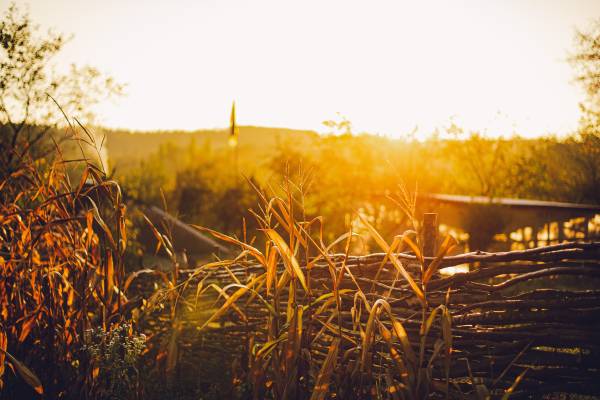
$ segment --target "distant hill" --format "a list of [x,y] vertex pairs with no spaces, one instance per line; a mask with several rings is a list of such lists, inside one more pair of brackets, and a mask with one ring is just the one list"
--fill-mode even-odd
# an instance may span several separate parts
[[[105,130],[106,137],[105,144],[111,164],[127,164],[138,161],[157,151],[161,145],[170,143],[184,148],[192,143],[200,147],[206,146],[214,150],[228,146],[229,131],[224,129],[216,130],[136,132],[121,130]],[[281,128],[246,126],[240,126],[238,140],[240,152],[251,153],[255,156],[269,155],[279,145],[286,144],[303,147],[311,145],[319,136],[316,132],[312,131]]]

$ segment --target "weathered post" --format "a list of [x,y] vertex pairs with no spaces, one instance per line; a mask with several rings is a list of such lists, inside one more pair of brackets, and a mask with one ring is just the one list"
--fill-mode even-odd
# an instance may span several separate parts
[[563,241],[565,240],[564,229],[564,221],[560,220],[557,222],[558,228],[558,235],[557,233],[558,238],[558,242],[559,244],[564,242]]
[[534,223],[531,228],[532,228],[531,235],[531,247],[536,248],[538,247],[538,228]]
[[424,213],[423,220],[422,234],[423,246],[423,255],[426,257],[431,257],[435,256],[436,247],[438,230],[437,213]]

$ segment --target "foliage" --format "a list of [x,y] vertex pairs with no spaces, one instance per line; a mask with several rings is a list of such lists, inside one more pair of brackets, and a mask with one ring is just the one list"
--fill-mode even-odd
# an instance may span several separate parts
[[575,50],[570,59],[571,63],[575,70],[576,75],[576,79],[583,87],[586,91],[587,97],[586,101],[580,105],[585,114],[582,121],[583,129],[588,132],[598,134],[600,125],[600,38],[600,20],[595,20],[587,30],[581,30],[577,31],[575,39]]
[[[447,378],[452,347],[451,320],[447,306],[430,307],[427,300],[427,283],[436,272],[443,258],[453,247],[453,239],[447,238],[433,262],[425,264],[419,239],[414,239],[414,231],[406,231],[389,245],[362,215],[359,220],[366,226],[370,236],[394,265],[396,278],[405,280],[412,290],[411,294],[423,308],[419,338],[409,338],[401,321],[392,311],[386,297],[364,289],[345,265],[344,257],[340,268],[333,261],[332,250],[337,245],[343,246],[347,258],[351,242],[356,237],[352,229],[326,246],[321,234],[320,219],[306,220],[296,218],[304,215],[302,185],[285,181],[280,195],[258,192],[261,202],[254,214],[264,238],[264,251],[251,244],[206,228],[197,227],[232,245],[239,246],[241,253],[233,259],[206,264],[194,270],[189,282],[204,273],[225,268],[233,279],[225,287],[198,285],[197,297],[213,289],[224,297],[224,302],[199,328],[205,330],[232,310],[246,320],[243,309],[251,302],[261,302],[267,310],[259,319],[260,328],[256,327],[251,347],[247,348],[248,360],[246,379],[253,391],[253,398],[297,398],[326,399],[331,392],[342,398],[362,398],[373,396],[414,399],[426,398],[433,392],[449,392],[447,380],[445,388],[434,384],[431,371],[438,356],[444,360]],[[409,245],[420,261],[420,275],[418,282],[394,254]],[[251,259],[262,268],[242,283],[229,271],[239,260]],[[375,373],[374,360],[382,357],[382,350],[375,350],[375,343],[386,343],[385,356],[397,371],[385,374]],[[329,343],[325,360],[320,364],[310,359],[312,346],[321,338]],[[325,263],[329,274],[325,280],[310,274],[317,262]],[[439,320],[441,336],[433,348],[428,336],[434,323]],[[405,210],[414,210],[414,197],[399,199]],[[319,285],[325,285],[326,293],[318,296],[315,291]],[[415,349],[409,339],[420,343]],[[355,342],[354,336],[362,337],[362,342]],[[350,307],[351,323],[346,319]]]
[[92,390],[94,399],[124,399],[137,397],[135,388],[139,386],[139,376],[138,365],[140,361],[140,356],[145,347],[146,337],[142,335],[131,335],[132,325],[124,323],[115,327],[111,326],[109,330],[99,327],[85,331],[85,350],[90,359],[90,363],[96,376]]
[[[83,332],[93,325],[108,327],[109,321],[118,321],[127,302],[122,290],[124,279],[123,257],[126,247],[125,209],[118,185],[107,180],[105,173],[93,164],[83,161],[83,174],[78,184],[72,184],[65,170],[66,161],[58,159],[46,168],[41,170],[42,160],[25,165],[1,181],[2,199],[0,206],[0,294],[1,331],[7,337],[8,349],[18,358],[26,362],[35,361],[37,372],[46,384],[46,391],[50,397],[60,396],[67,388],[75,394],[85,385],[86,374],[81,376],[75,367],[78,363],[85,369],[85,360],[79,360],[78,352],[82,345]],[[8,386],[18,391],[19,385]]]
[[[4,126],[0,141],[0,145],[7,150],[0,155],[0,172],[6,174],[16,170],[27,154],[35,159],[53,154],[53,142],[47,137],[52,133],[63,133],[51,130],[59,123],[64,122],[63,113],[54,102],[55,98],[69,116],[75,116],[83,123],[93,123],[93,106],[106,99],[122,92],[122,85],[115,82],[113,78],[104,75],[91,66],[79,67],[72,65],[68,73],[60,74],[53,71],[51,61],[60,52],[67,41],[65,36],[50,31],[44,36],[38,34],[38,28],[33,23],[27,13],[21,12],[13,2],[5,12],[0,22],[0,124]],[[64,141],[64,133],[56,136],[55,140]],[[15,153],[18,148],[21,152]]]
[[[239,171],[251,178],[258,187],[278,189],[276,183],[286,176],[305,186],[304,211],[308,219],[321,216],[326,222],[325,238],[330,241],[346,232],[353,221],[353,214],[357,209],[373,216],[375,227],[385,235],[394,236],[409,228],[406,217],[389,198],[401,180],[410,188],[418,184],[419,193],[443,193],[589,203],[599,203],[600,147],[596,136],[583,133],[564,138],[549,137],[533,139],[519,138],[487,138],[479,134],[460,134],[457,138],[445,139],[432,137],[424,141],[385,138],[370,135],[314,137],[298,133],[286,140],[271,142],[254,132],[255,143],[244,142],[244,127],[240,127]],[[242,217],[249,223],[253,221],[246,212],[255,198],[242,179],[234,179],[230,151],[226,146],[226,133],[219,137],[206,131],[173,136],[172,142],[158,133],[130,134],[127,138],[128,146],[143,148],[149,153],[140,161],[116,157],[110,159],[117,169],[116,176],[135,198],[148,204],[162,206],[162,189],[171,212],[178,214],[185,222],[208,226],[239,237]],[[114,154],[116,143],[110,139],[116,135],[120,147],[124,142],[120,132],[107,132],[108,153]],[[157,134],[166,142],[156,147],[151,143]]]

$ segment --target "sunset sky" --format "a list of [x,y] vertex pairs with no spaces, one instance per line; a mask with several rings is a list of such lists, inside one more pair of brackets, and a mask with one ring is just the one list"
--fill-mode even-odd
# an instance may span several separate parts
[[355,130],[400,137],[417,126],[421,136],[454,122],[466,128],[494,134],[519,133],[528,137],[553,132],[564,134],[576,128],[582,91],[573,84],[573,70],[566,60],[573,47],[574,28],[585,28],[600,15],[600,0],[429,1],[273,0],[126,1],[52,0],[30,0],[16,3],[28,6],[32,18],[42,26],[75,36],[56,61],[59,69],[71,63],[94,65],[127,85],[127,96],[100,107],[102,125],[143,130],[227,127],[231,102],[236,99],[238,123],[323,130],[322,121],[341,113],[353,122]]

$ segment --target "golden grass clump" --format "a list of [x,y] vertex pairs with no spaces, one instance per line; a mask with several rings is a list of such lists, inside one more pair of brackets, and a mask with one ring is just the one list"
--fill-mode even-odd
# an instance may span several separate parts
[[[449,371],[452,352],[452,333],[450,312],[445,304],[430,307],[427,295],[427,284],[456,242],[450,237],[445,239],[433,261],[425,262],[416,223],[414,229],[394,238],[390,246],[364,216],[359,215],[358,220],[385,254],[377,275],[391,273],[400,286],[407,285],[406,296],[420,304],[421,324],[417,327],[406,327],[401,316],[394,314],[389,302],[391,291],[368,288],[346,263],[353,244],[359,237],[351,230],[328,245],[324,243],[321,218],[309,220],[304,215],[302,186],[286,181],[279,195],[273,191],[270,196],[255,187],[260,199],[259,209],[253,213],[257,220],[259,239],[242,240],[202,227],[198,228],[240,249],[238,256],[200,266],[190,275],[188,283],[208,274],[221,274],[228,283],[224,286],[204,285],[206,277],[199,282],[196,296],[215,289],[224,301],[202,325],[201,330],[211,329],[213,323],[231,311],[239,315],[242,322],[251,323],[247,351],[248,366],[245,378],[255,399],[267,398],[282,399],[366,398],[421,399],[436,393],[442,396],[449,396]],[[394,255],[406,246],[413,251],[418,261],[418,272],[412,271]],[[414,210],[414,197],[403,196],[399,199],[405,210]],[[239,266],[258,265],[250,274],[239,275]],[[433,368],[441,368],[446,379],[434,379]],[[382,271],[388,260],[394,266],[393,271]],[[263,313],[247,311],[258,304]],[[342,247],[343,253],[334,253],[335,247]],[[436,333],[432,338],[431,331],[435,325]],[[256,245],[257,241],[263,243],[260,250]]]
[[[84,397],[95,372],[82,351],[86,330],[100,326],[105,330],[122,321],[127,299],[123,293],[124,275],[123,257],[126,247],[125,210],[119,186],[108,179],[102,167],[88,160],[83,150],[86,143],[97,147],[94,137],[84,130],[85,136],[78,141],[83,158],[72,161],[63,160],[58,150],[56,159],[40,159],[35,161],[25,156],[21,164],[2,173],[0,185],[0,381],[3,396],[10,398],[24,398],[31,395],[23,382],[48,398],[57,398],[67,396]],[[80,175],[79,181],[73,185],[68,170]],[[6,361],[21,378],[11,375],[4,366]]]

